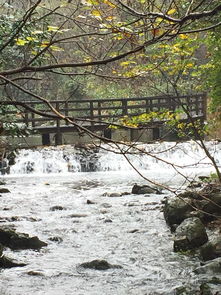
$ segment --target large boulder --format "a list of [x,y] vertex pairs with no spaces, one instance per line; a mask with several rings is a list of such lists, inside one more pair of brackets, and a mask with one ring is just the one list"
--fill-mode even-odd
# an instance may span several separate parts
[[3,226],[1,227],[0,228],[0,243],[4,246],[8,247],[12,249],[39,249],[42,247],[47,246],[47,244],[39,239],[38,237],[29,237],[29,235],[27,234],[22,233],[18,233],[13,229],[11,227]]
[[163,212],[164,214],[165,219],[168,225],[171,227],[175,224],[178,225],[185,219],[189,217],[190,217],[190,213],[194,210],[192,206],[192,200],[191,200],[187,198],[181,199],[178,195],[178,197],[171,198],[166,200]]
[[182,251],[186,251],[194,249],[199,247],[206,243],[208,241],[208,237],[204,226],[200,219],[196,217],[191,217],[193,218],[188,218],[183,221],[177,228],[175,233],[174,244],[174,250],[175,252]]
[[205,260],[205,261],[214,259],[218,257],[221,257],[221,237],[217,237],[203,245],[200,249],[200,254],[203,260]]

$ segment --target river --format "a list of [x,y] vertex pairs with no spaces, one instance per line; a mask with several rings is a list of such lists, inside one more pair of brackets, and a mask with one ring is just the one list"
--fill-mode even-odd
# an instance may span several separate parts
[[[27,263],[28,266],[2,270],[0,280],[0,294],[7,295],[33,294],[38,295],[67,295],[71,294],[82,295],[167,295],[176,294],[175,289],[182,286],[197,284],[200,277],[195,275],[193,271],[200,263],[197,257],[193,258],[173,252],[173,238],[163,218],[161,202],[165,196],[171,196],[170,192],[164,190],[162,195],[134,195],[130,193],[134,183],[145,184],[145,180],[141,178],[122,155],[114,154],[101,149],[94,157],[95,172],[81,172],[82,163],[89,167],[93,157],[90,153],[90,161],[85,164],[83,155],[80,162],[80,153],[76,154],[73,147],[61,147],[59,148],[46,148],[39,150],[22,150],[17,157],[16,163],[11,169],[11,174],[2,177],[11,193],[0,195],[2,225],[8,224],[16,227],[17,231],[27,233],[31,236],[37,236],[49,245],[39,251],[27,250],[16,251],[6,250],[5,254],[17,261]],[[203,152],[195,143],[190,142],[177,145],[170,143],[151,145],[142,145],[143,149],[154,152],[157,157],[151,158],[146,155],[130,155],[131,162],[146,177],[154,181],[173,188],[181,189],[186,186],[185,179],[179,173],[166,163],[169,159],[174,164],[186,166],[178,169],[183,175],[194,178],[198,174],[208,174],[213,170]],[[96,259],[103,259],[112,264],[121,265],[122,269],[112,269],[104,271],[84,269],[78,266],[82,263],[90,261]],[[216,155],[218,163],[220,156],[220,144],[208,143],[210,150]],[[165,162],[159,161],[158,156],[162,157]],[[163,149],[168,151],[162,153]]]

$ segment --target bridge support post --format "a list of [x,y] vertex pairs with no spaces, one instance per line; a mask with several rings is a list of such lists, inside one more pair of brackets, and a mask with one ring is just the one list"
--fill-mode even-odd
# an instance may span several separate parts
[[[60,119],[57,119],[56,122],[56,128],[55,141],[55,145],[61,145],[62,143],[62,135],[60,127],[61,121],[60,123]],[[58,112],[60,108],[59,107],[59,102],[56,102],[56,108]]]
[[62,145],[62,134],[60,128],[60,120],[57,120],[56,125],[57,129],[56,127],[55,141],[55,145]]

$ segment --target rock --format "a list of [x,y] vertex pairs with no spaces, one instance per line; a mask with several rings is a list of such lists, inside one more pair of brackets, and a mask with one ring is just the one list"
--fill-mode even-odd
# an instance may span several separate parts
[[221,193],[214,193],[209,196],[209,199],[205,205],[203,209],[205,210],[205,212],[213,214],[221,215]]
[[83,214],[79,213],[80,214],[76,213],[74,214],[72,214],[67,217],[74,218],[83,218],[89,216],[87,214],[81,213]]
[[10,193],[10,191],[6,188],[0,188],[0,193]]
[[94,204],[96,203],[90,200],[86,200],[88,201],[85,203],[90,204]]
[[139,229],[133,229],[129,231],[127,232],[129,233],[134,233],[139,232]]
[[42,247],[46,246],[48,245],[44,242],[38,239],[38,237],[29,237],[29,235],[28,234],[20,233],[15,232],[15,230],[9,227],[5,226],[1,227],[0,228],[0,240],[2,244],[2,245],[8,247],[12,249],[39,249]]
[[202,220],[205,222],[207,222],[211,221],[215,219],[219,216],[221,216],[221,193],[214,193],[207,196],[205,196],[203,200],[198,200],[200,201],[195,202],[195,206],[202,212],[203,212],[203,216]]
[[4,248],[2,244],[0,244],[0,258],[2,256]]
[[107,261],[103,260],[93,260],[93,261],[80,264],[80,268],[81,267],[89,269],[101,270],[105,270],[113,268],[122,268],[121,266],[117,265],[113,265],[108,263]]
[[132,189],[132,194],[159,194],[161,193],[160,190],[156,189],[158,188],[153,188],[149,186],[145,185],[140,186],[140,185],[135,184]]
[[178,197],[174,197],[176,198],[167,199],[165,203],[163,211],[165,220],[170,227],[175,224],[177,224],[179,225],[182,221],[190,216],[190,212],[194,210],[191,205],[193,205],[192,204],[191,200],[187,199],[188,200],[183,200]]
[[0,185],[6,185],[6,182],[2,181],[0,181]]
[[100,205],[104,208],[111,208],[113,206],[111,204],[107,203],[103,203]]
[[50,237],[49,240],[55,242],[60,243],[64,240],[60,237],[54,236],[56,237]]
[[192,181],[188,186],[188,188],[192,189],[202,187],[202,182]]
[[194,191],[186,191],[182,193],[181,193],[176,197],[179,197],[181,199],[200,200],[202,199],[202,195],[201,195],[199,191],[199,193]]
[[110,193],[109,192],[108,197],[116,198],[121,197],[123,196],[119,193]]
[[189,218],[183,221],[177,228],[175,232],[174,245],[174,250],[175,252],[182,251],[186,251],[194,249],[201,246],[202,245],[208,241],[208,237],[204,226],[199,218],[193,217],[194,218]]
[[221,184],[217,183],[208,183],[201,191],[201,193],[206,194],[208,194],[221,193]]
[[22,267],[27,265],[23,263],[17,263],[12,260],[11,259],[4,256],[1,256],[0,259],[0,268],[7,268],[18,267]]
[[203,245],[200,249],[200,254],[203,260],[205,260],[205,261],[214,259],[218,257],[221,257],[221,237],[217,237]]
[[208,284],[206,283],[204,283],[200,285],[200,294],[203,295],[213,295],[213,294]]
[[35,276],[44,277],[44,274],[42,272],[36,271],[29,271],[28,270],[27,275],[31,276]]
[[50,211],[54,211],[65,210],[65,208],[61,206],[57,205],[52,207],[51,206]]
[[204,265],[199,267],[194,270],[195,273],[198,274],[214,274],[216,273],[221,274],[221,257],[220,257],[218,258],[217,258],[211,261],[209,261]]

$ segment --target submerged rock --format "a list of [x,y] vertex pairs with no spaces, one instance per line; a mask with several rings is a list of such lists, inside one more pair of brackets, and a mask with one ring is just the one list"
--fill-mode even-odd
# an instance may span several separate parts
[[113,268],[123,268],[119,265],[113,265],[109,263],[105,260],[94,260],[90,262],[87,262],[80,264],[80,268],[81,267],[88,269],[103,270],[105,270]]
[[61,206],[57,205],[56,205],[52,207],[51,206],[50,211],[58,211],[65,210],[65,208]]
[[39,249],[42,247],[47,246],[47,243],[43,242],[44,241],[39,240],[39,238],[35,236],[36,237],[29,237],[29,235],[27,234],[22,233],[18,233],[13,229],[9,227],[5,226],[1,227],[0,228],[0,241],[2,245],[8,247],[12,249]]
[[204,244],[208,241],[208,237],[204,226],[199,218],[194,217],[192,218],[188,218],[181,223],[177,228],[175,233],[174,244],[174,250],[175,252],[182,251],[186,251],[194,249]]

